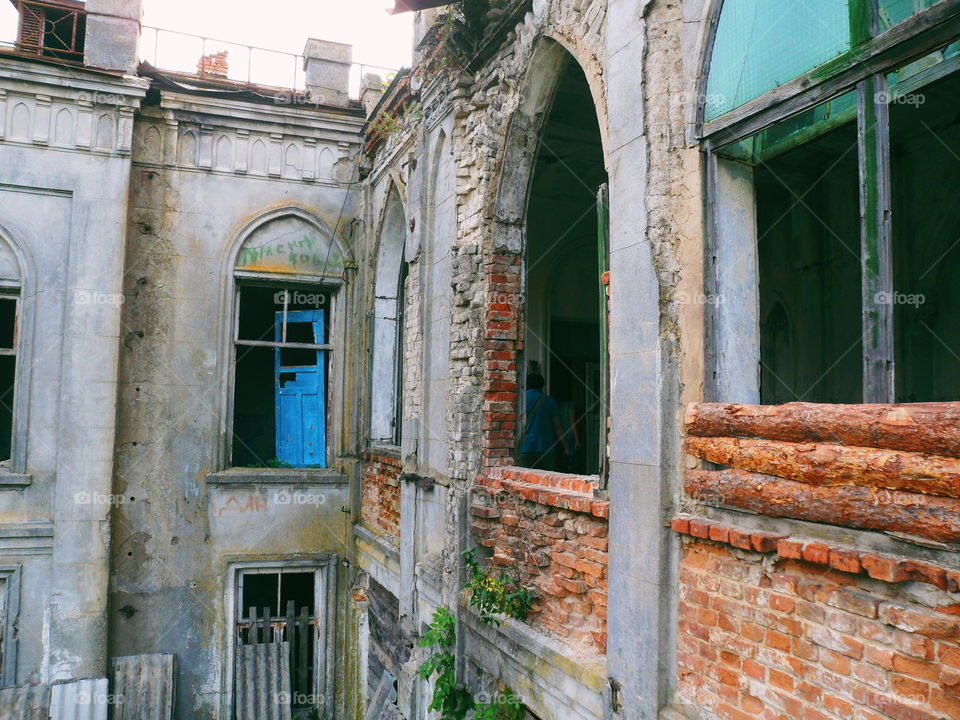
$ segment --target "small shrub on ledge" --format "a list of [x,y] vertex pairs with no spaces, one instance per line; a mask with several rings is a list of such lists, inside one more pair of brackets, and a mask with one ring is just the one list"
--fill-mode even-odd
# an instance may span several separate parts
[[478,565],[475,548],[463,553],[469,578],[465,587],[470,591],[470,605],[479,609],[481,621],[486,624],[500,624],[494,615],[501,614],[524,622],[532,610],[534,598],[531,592],[502,571],[495,577],[485,572]]

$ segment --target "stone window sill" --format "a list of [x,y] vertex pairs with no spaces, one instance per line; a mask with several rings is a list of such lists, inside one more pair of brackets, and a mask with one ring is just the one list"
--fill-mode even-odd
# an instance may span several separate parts
[[32,485],[32,474],[16,473],[5,470],[0,470],[0,491],[7,490],[21,490]]
[[207,484],[216,485],[346,485],[348,480],[346,475],[333,468],[230,468],[223,471],[208,473],[206,477]]

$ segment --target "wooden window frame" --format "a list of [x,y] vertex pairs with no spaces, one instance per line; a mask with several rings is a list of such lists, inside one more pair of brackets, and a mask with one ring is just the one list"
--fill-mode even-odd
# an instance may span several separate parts
[[[748,138],[784,120],[855,89],[858,99],[859,168],[863,338],[863,403],[895,403],[894,305],[874,301],[878,295],[893,294],[890,140],[888,104],[876,101],[879,96],[888,94],[887,73],[960,39],[960,0],[945,0],[880,34],[878,0],[850,0],[854,47],[835,59],[707,123],[704,119],[706,91],[714,40],[723,3],[719,1],[710,20],[709,41],[705,44],[696,122],[701,149],[705,157],[707,206],[705,235],[706,295],[718,298],[723,295],[716,258],[718,230],[715,214],[722,197],[718,185],[717,161],[720,149]],[[720,330],[719,302],[708,302],[707,314],[708,347],[705,377],[707,400],[727,401],[717,384],[721,369],[718,334]]]

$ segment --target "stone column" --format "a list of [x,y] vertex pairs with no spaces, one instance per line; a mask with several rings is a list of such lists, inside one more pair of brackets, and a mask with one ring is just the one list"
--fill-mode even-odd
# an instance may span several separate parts
[[306,73],[306,88],[311,101],[321,104],[345,107],[349,105],[349,78],[352,61],[352,46],[344,44],[310,38],[307,42],[304,51],[304,69]]
[[361,84],[360,96],[360,100],[365,109],[367,117],[370,117],[373,111],[382,98],[384,93],[383,80],[379,74],[368,73],[363,76]]
[[142,8],[141,0],[87,0],[86,5],[87,12],[85,42],[85,65],[101,69],[119,71],[129,74],[135,74],[139,63],[138,53],[141,28]]

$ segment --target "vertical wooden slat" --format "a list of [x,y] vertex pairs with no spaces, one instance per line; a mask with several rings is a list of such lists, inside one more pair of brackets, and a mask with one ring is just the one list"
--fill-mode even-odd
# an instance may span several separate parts
[[[296,639],[296,609],[294,600],[289,600],[286,609],[286,640],[289,645],[289,661],[291,669],[296,667],[297,650]],[[295,685],[291,678],[291,686]]]
[[308,609],[305,605],[300,611],[298,631],[299,636],[298,641],[298,661],[296,670],[297,676],[297,686],[300,691],[309,691],[308,673],[309,665],[309,613]]
[[248,638],[248,644],[253,645],[258,643],[257,635],[258,631],[257,622],[257,613],[256,608],[251,606],[249,609],[249,620],[250,626]]
[[891,403],[895,401],[894,382],[892,238],[889,142],[889,87],[885,75],[879,74],[860,83],[858,87],[861,232],[863,345],[863,399],[865,403]]
[[272,628],[270,620],[271,616],[269,607],[263,607],[263,616],[261,620],[262,624],[262,642],[267,643],[271,643],[275,640],[272,636]]

